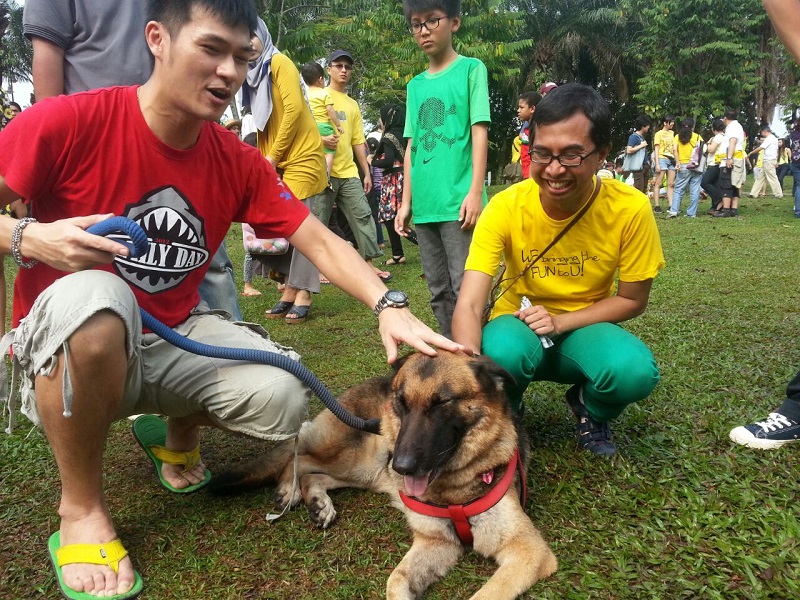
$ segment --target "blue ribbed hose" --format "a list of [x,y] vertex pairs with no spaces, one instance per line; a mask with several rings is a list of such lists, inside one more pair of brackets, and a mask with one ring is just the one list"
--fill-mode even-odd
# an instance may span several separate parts
[[[220,359],[237,360],[278,367],[292,374],[309,387],[312,391],[337,418],[350,427],[379,435],[380,419],[365,420],[346,411],[330,392],[314,374],[300,363],[280,354],[261,350],[237,348],[217,347],[195,341],[179,334],[156,319],[146,311],[140,308],[143,325],[169,343],[181,349],[194,354]],[[145,232],[136,222],[123,217],[113,217],[87,228],[87,232],[97,235],[108,236],[128,247],[132,257],[142,256],[147,250],[149,241]]]

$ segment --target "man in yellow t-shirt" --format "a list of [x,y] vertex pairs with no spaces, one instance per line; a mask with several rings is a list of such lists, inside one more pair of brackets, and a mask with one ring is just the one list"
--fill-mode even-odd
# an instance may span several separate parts
[[[325,205],[317,214],[327,224],[334,202],[345,216],[354,234],[359,253],[369,262],[383,254],[378,246],[376,225],[366,197],[372,186],[361,113],[358,104],[345,93],[352,75],[353,58],[347,51],[337,50],[328,57],[327,66],[330,82],[326,90],[330,92],[343,131],[338,138],[332,135],[322,138],[325,146],[336,150],[331,171],[331,191],[327,194]],[[389,281],[392,274],[373,267],[383,281]],[[363,186],[359,177],[359,171],[355,161],[360,165],[364,177]]]
[[[491,357],[514,377],[517,384],[507,391],[514,410],[522,411],[522,396],[531,380],[548,380],[571,384],[566,400],[576,416],[579,445],[598,456],[611,456],[617,451],[607,422],[619,415],[628,404],[648,397],[660,378],[653,355],[643,342],[616,324],[640,315],[646,308],[653,279],[665,263],[654,216],[646,196],[631,186],[611,179],[600,183],[595,174],[611,149],[610,110],[605,100],[594,90],[581,84],[569,84],[553,90],[542,100],[532,118],[536,136],[531,147],[532,179],[514,185],[492,198],[477,223],[454,316],[453,331],[455,341]],[[481,317],[500,262],[507,264],[489,323],[481,329]],[[577,221],[549,250],[545,250],[576,217]],[[545,348],[539,336],[552,338],[553,345]]]

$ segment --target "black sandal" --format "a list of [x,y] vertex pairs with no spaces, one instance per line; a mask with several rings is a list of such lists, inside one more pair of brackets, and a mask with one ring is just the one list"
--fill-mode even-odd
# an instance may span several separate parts
[[310,305],[294,305],[288,312],[284,318],[284,321],[289,324],[300,324],[306,321],[310,309]]
[[403,254],[399,256],[394,256],[386,261],[385,260],[385,265],[390,266],[390,265],[394,265],[405,264],[406,262],[406,258]]
[[293,302],[287,301],[278,301],[272,308],[268,309],[265,313],[265,318],[276,319],[283,318],[291,309],[293,305]]

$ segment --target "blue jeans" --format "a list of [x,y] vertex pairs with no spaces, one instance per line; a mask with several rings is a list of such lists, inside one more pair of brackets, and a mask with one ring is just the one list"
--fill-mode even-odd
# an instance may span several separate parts
[[662,158],[660,157],[658,161],[659,167],[660,170],[665,172],[671,170],[675,171],[675,164],[668,158]]
[[800,164],[792,162],[790,163],[792,175],[794,179],[794,186],[793,190],[794,200],[794,216],[800,218]]
[[462,230],[459,221],[417,224],[416,230],[423,270],[431,296],[431,308],[439,324],[441,334],[452,339],[452,318],[463,275],[472,237],[472,230]]
[[700,196],[702,177],[702,173],[695,171],[688,170],[685,164],[681,164],[676,176],[673,199],[670,209],[670,213],[677,214],[680,210],[681,202],[688,185],[690,200],[690,204],[686,212],[687,216],[691,217],[696,216]]
[[232,264],[225,245],[224,240],[210,262],[209,268],[199,288],[200,298],[213,310],[223,310],[230,314],[234,321],[244,321],[239,304]]

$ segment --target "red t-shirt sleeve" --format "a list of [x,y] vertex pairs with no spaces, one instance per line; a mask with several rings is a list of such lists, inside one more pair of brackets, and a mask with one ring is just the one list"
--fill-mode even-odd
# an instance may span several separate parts
[[296,198],[289,188],[280,179],[272,166],[255,150],[251,151],[246,153],[247,159],[245,167],[249,170],[245,192],[246,197],[242,209],[234,220],[250,224],[259,238],[265,239],[279,237],[288,237],[294,233],[310,212],[308,208]]
[[66,102],[60,102],[53,99],[46,99],[25,110],[12,120],[0,133],[0,172],[9,188],[27,200],[41,196],[46,193],[58,176],[58,165],[63,164],[63,157],[74,140],[74,115],[72,107]]

